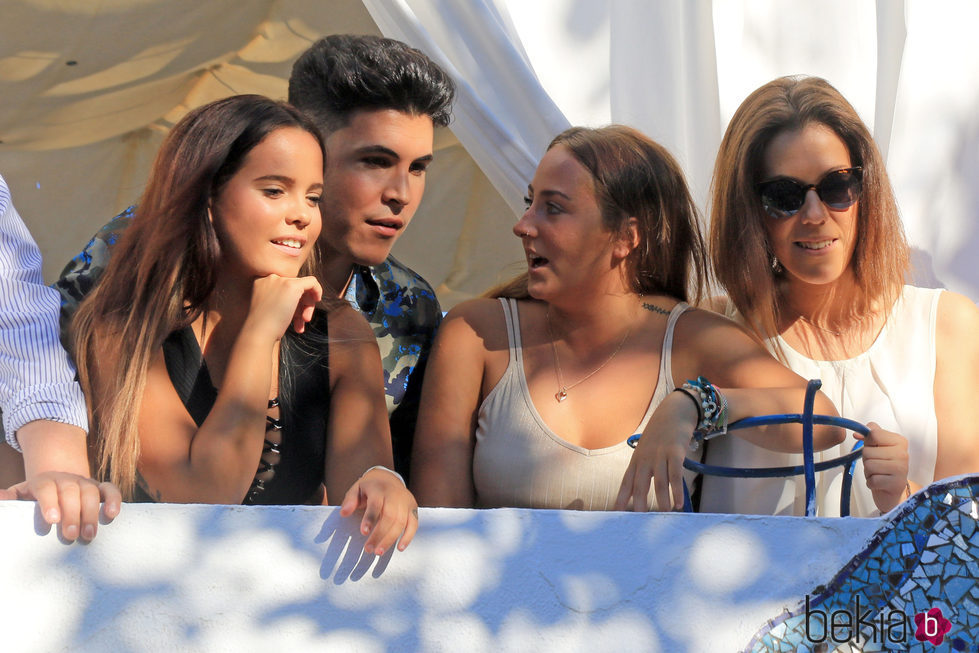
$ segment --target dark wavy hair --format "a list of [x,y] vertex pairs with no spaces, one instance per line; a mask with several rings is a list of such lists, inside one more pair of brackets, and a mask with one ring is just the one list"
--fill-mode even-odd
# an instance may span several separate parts
[[310,114],[325,132],[331,133],[347,125],[354,111],[392,109],[406,114],[430,116],[435,126],[443,127],[449,125],[455,86],[449,75],[422,52],[396,40],[374,36],[338,34],[325,37],[316,42],[297,59],[293,66],[289,81],[288,96],[290,103]]
[[[699,229],[698,213],[687,186],[682,170],[674,158],[665,148],[637,130],[624,125],[611,125],[600,128],[571,127],[555,137],[546,149],[563,146],[587,169],[593,179],[596,197],[605,227],[612,233],[619,232],[630,217],[638,219],[639,243],[626,260],[628,282],[633,292],[640,294],[663,294],[695,304],[702,299],[707,279],[706,248]],[[486,296],[526,298],[527,277],[526,273],[488,292]]]
[[[146,189],[135,210],[136,216],[117,246],[101,280],[80,307],[71,324],[73,348],[81,382],[90,403],[90,416],[97,449],[97,475],[118,485],[126,498],[132,496],[140,443],[136,427],[150,361],[170,332],[188,325],[206,311],[208,299],[215,288],[220,258],[220,245],[208,213],[209,205],[243,164],[249,152],[274,130],[286,127],[300,128],[315,137],[323,153],[323,140],[314,122],[297,108],[257,95],[241,95],[222,99],[192,110],[169,131],[157,154]],[[117,364],[109,365],[99,357],[109,347]],[[301,274],[315,273],[316,261],[311,256]],[[92,392],[95,379],[99,392]]]
[[711,195],[711,220],[709,246],[714,273],[753,332],[762,339],[776,336],[779,319],[778,283],[781,273],[772,268],[773,247],[768,241],[765,222],[770,219],[764,211],[756,185],[763,180],[765,152],[774,138],[783,132],[799,130],[810,124],[825,126],[837,135],[847,148],[852,164],[863,168],[863,192],[858,203],[856,240],[851,263],[859,295],[851,306],[855,315],[866,313],[877,301],[886,311],[898,297],[909,267],[909,249],[883,159],[866,125],[846,99],[823,78],[791,75],[773,80],[751,93],[735,112],[724,135],[715,164]]

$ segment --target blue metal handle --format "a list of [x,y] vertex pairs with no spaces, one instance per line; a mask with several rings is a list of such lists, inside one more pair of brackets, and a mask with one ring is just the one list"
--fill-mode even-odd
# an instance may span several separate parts
[[[804,475],[806,486],[806,516],[816,516],[815,495],[815,472],[841,466],[845,467],[841,495],[840,516],[848,516],[853,475],[857,459],[861,457],[863,442],[859,440],[848,454],[815,464],[813,446],[813,425],[829,425],[844,428],[867,436],[869,428],[859,422],[842,417],[813,414],[815,394],[821,386],[821,380],[812,379],[807,386],[803,413],[765,415],[745,418],[728,425],[728,431],[776,424],[799,423],[803,425],[803,465],[779,467],[741,468],[705,464],[688,458],[683,461],[684,468],[701,474],[737,478],[767,478]],[[684,511],[693,512],[688,490],[684,479]],[[629,437],[627,443],[634,448],[642,435],[637,434]]]

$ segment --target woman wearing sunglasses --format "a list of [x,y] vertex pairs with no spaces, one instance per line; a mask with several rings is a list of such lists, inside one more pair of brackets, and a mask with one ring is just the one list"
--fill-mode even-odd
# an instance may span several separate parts
[[[822,387],[842,416],[870,424],[862,461],[855,472],[851,514],[864,516],[894,508],[915,488],[949,476],[979,470],[978,422],[970,410],[979,381],[979,312],[970,300],[954,293],[903,285],[909,266],[909,250],[881,156],[869,132],[851,105],[825,79],[787,76],[768,83],[750,95],[733,116],[720,148],[714,172],[710,250],[716,275],[729,294],[722,307],[767,344],[768,348],[802,377],[822,379]],[[802,480],[705,478],[701,508],[705,511],[774,514],[803,512]],[[741,467],[798,465],[798,456],[763,450],[735,437],[710,442],[708,462]],[[837,515],[842,477],[839,467],[817,475],[820,514]],[[842,455],[854,445],[853,440],[817,455],[817,460]]]

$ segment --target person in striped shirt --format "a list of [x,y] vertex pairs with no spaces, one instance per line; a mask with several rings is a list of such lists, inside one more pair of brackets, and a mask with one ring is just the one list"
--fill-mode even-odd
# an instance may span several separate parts
[[[0,457],[17,465],[21,460],[14,451],[22,451],[23,476],[9,464],[0,470],[0,499],[37,500],[43,519],[50,524],[59,524],[63,538],[70,541],[77,539],[91,540],[97,533],[100,504],[104,502],[104,515],[109,521],[119,513],[121,502],[119,490],[109,483],[98,483],[90,478],[86,444],[87,418],[84,398],[75,377],[75,369],[59,341],[58,321],[60,302],[58,292],[43,284],[40,271],[41,257],[37,246],[13,205],[6,181],[0,175],[0,412],[7,445],[0,445]],[[19,481],[4,490],[11,480]]]

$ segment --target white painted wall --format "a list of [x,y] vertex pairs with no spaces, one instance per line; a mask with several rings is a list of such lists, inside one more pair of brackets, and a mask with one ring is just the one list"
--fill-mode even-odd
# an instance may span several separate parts
[[0,502],[0,650],[17,651],[580,651],[732,651],[742,649],[767,620],[796,605],[818,584],[825,583],[862,548],[883,520],[539,511],[422,509],[419,534],[407,551],[378,558],[362,554],[363,536],[333,508],[131,505],[89,545],[66,545],[39,523],[33,503]]

